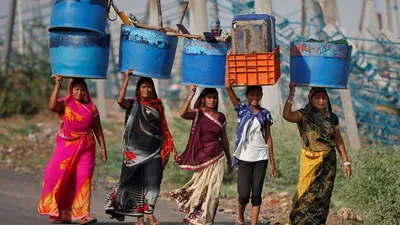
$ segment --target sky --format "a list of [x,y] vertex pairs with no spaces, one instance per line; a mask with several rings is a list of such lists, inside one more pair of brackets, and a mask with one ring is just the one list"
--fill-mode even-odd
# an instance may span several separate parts
[[[344,28],[349,36],[356,36],[358,32],[358,27],[362,4],[362,0],[337,0],[338,9],[340,17],[341,27]],[[301,0],[272,0],[273,10],[278,14],[283,16],[293,14],[287,18],[292,21],[300,21],[300,15],[299,11],[301,7]],[[137,14],[146,10],[146,0],[113,0],[120,10]],[[6,23],[6,19],[1,19],[2,17],[8,15],[9,2],[12,0],[1,0],[0,15],[0,26]],[[378,12],[380,12],[384,15],[384,7],[385,0],[375,0]],[[165,15],[177,15],[180,9],[176,8],[171,8],[166,10]],[[32,7],[32,0],[22,0],[23,8],[24,9]],[[177,0],[161,0],[163,8],[168,7],[168,4]],[[52,0],[39,0],[41,4],[52,2]],[[228,23],[231,16],[226,17],[225,15],[223,22]],[[226,4],[227,0],[219,0],[219,4]],[[5,26],[1,26],[1,33],[4,33]],[[28,16],[28,13],[24,13],[24,16]],[[228,26],[231,24],[223,24],[222,25]],[[399,0],[391,0],[395,2]],[[170,21],[173,23],[177,21]]]

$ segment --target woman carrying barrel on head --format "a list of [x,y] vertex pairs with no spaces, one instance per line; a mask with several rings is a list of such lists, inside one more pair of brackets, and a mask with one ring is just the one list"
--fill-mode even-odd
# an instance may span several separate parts
[[231,86],[230,81],[226,79],[226,87],[227,91],[238,117],[238,124],[235,139],[235,150],[233,156],[233,168],[238,170],[238,176],[237,189],[239,196],[238,216],[236,222],[237,225],[244,225],[244,214],[246,206],[251,198],[252,206],[252,214],[251,225],[257,224],[260,210],[260,206],[262,202],[262,192],[266,170],[270,159],[271,165],[270,174],[271,178],[276,178],[276,173],[273,148],[273,144],[270,127],[273,122],[272,117],[269,111],[259,105],[263,95],[261,86],[247,86],[245,94],[249,104],[242,103],[237,97]]
[[188,142],[186,149],[176,161],[183,170],[188,170],[195,171],[190,181],[180,189],[174,190],[169,193],[172,198],[176,200],[179,211],[187,214],[184,219],[185,222],[198,225],[208,225],[213,223],[219,201],[219,195],[224,173],[223,159],[227,157],[228,173],[232,174],[231,165],[231,160],[228,141],[226,131],[226,119],[224,114],[218,111],[218,91],[214,88],[204,88],[195,103],[193,110],[188,111],[189,105],[196,92],[196,85],[190,85],[191,92],[188,99],[181,109],[180,116],[185,119],[193,121]]
[[90,216],[91,180],[95,166],[96,146],[94,135],[95,136],[101,148],[100,158],[103,164],[107,162],[107,152],[99,115],[98,111],[91,99],[86,82],[82,79],[74,79],[69,86],[68,96],[64,98],[58,99],[58,95],[63,79],[62,75],[55,75],[56,83],[49,101],[48,105],[51,110],[59,115],[61,124],[56,137],[56,145],[54,153],[44,172],[42,195],[38,205],[38,210],[41,215],[50,215],[50,223],[58,223],[63,222],[68,223],[74,220],[80,219],[80,224],[89,224],[94,223],[98,220]]
[[338,118],[332,111],[327,91],[323,88],[317,87],[313,87],[310,91],[308,97],[309,101],[307,105],[303,108],[294,112],[291,111],[295,90],[295,83],[291,82],[289,86],[290,94],[283,111],[283,118],[292,123],[297,123],[302,141],[302,147],[300,155],[300,166],[299,179],[296,193],[293,199],[292,210],[290,214],[290,224],[326,224],[326,220],[329,212],[330,201],[334,185],[336,170],[336,148],[344,161],[344,170],[345,176],[349,179],[351,175],[351,171],[350,164],[342,138]]
[[125,80],[121,87],[118,98],[118,105],[129,112],[122,138],[123,156],[123,163],[121,172],[120,181],[106,199],[105,212],[120,221],[124,220],[125,216],[133,216],[138,217],[136,225],[144,225],[144,216],[148,219],[151,225],[157,225],[159,223],[153,214],[160,191],[160,187],[162,179],[163,171],[167,163],[171,150],[175,151],[172,137],[168,128],[163,106],[161,101],[157,96],[152,78],[141,77],[138,81],[136,87],[136,97],[131,99],[125,99],[126,90],[129,82],[131,70],[125,72]]

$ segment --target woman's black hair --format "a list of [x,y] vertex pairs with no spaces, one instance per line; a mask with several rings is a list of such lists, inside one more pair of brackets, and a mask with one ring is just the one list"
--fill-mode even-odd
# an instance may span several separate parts
[[207,96],[207,95],[212,93],[217,95],[218,97],[218,91],[214,88],[204,88],[201,94],[201,98],[203,98]]
[[[197,99],[195,103],[194,108],[199,108],[204,106],[204,99],[207,95],[212,94],[216,94],[218,100],[218,91],[214,88],[204,88],[200,94],[199,98]],[[218,110],[219,100],[217,103],[214,108],[217,112]]]
[[331,114],[332,112],[332,107],[329,97],[328,93],[325,88],[316,87],[312,87],[314,88],[311,88],[310,93],[311,93],[309,97],[310,104],[312,104],[311,99],[312,101],[312,97],[317,93],[325,93],[327,97],[327,102],[328,110]]
[[73,78],[73,81],[71,83],[71,87],[73,87],[77,84],[81,84],[85,86],[87,86],[87,84],[83,78]]
[[148,77],[140,77],[137,83],[136,88],[136,97],[138,98],[140,95],[140,86],[145,82],[146,82],[150,83],[153,88],[153,92],[154,96],[152,97],[157,98],[158,98],[155,88],[155,87],[154,83],[152,79]]
[[245,93],[246,97],[248,94],[248,93],[254,90],[258,91],[259,90],[262,94],[262,87],[259,85],[255,85],[257,86],[247,86]]

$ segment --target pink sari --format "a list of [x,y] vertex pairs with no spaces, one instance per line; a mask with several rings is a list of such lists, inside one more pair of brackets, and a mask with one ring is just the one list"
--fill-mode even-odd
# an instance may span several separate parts
[[73,98],[71,94],[72,89],[70,86],[70,94],[65,98],[59,100],[59,102],[63,102],[64,106],[63,112],[59,116],[61,120],[61,125],[56,138],[56,145],[54,154],[47,166],[44,174],[42,195],[38,205],[39,214],[59,217],[64,221],[80,219],[88,215],[90,210],[91,180],[95,165],[95,153],[96,149],[95,140],[92,129],[95,119],[98,115],[93,112],[93,105],[88,90],[86,95],[87,104],[83,104]]

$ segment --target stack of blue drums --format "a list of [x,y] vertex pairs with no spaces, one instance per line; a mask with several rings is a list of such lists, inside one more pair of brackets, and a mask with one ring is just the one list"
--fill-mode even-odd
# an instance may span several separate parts
[[62,0],[54,0],[50,24],[50,58],[52,70],[52,76],[60,74],[66,77],[86,78],[97,79],[106,79],[109,57],[110,35],[105,33],[108,11],[108,0],[82,0],[78,1]]

